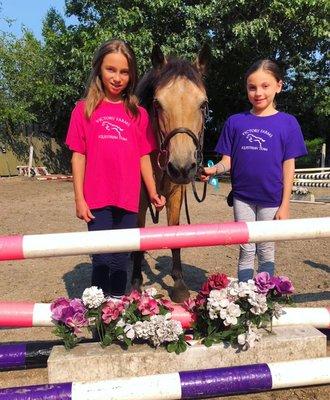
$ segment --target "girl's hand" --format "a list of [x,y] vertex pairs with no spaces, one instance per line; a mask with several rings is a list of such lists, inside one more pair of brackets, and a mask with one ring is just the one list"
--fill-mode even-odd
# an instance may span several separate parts
[[154,193],[156,194],[150,196],[150,201],[155,207],[157,211],[161,211],[165,205],[166,204],[166,200],[164,196],[158,194],[158,193]]
[[85,200],[83,199],[81,200],[76,200],[76,216],[80,219],[84,220],[87,223],[91,221],[91,220],[95,218],[91,212]]
[[209,180],[210,177],[216,174],[217,170],[216,166],[211,166],[213,167],[204,167],[203,170],[200,175],[200,180],[204,182]]
[[281,220],[288,219],[289,217],[289,205],[284,205],[282,204],[277,211],[274,218],[276,220]]

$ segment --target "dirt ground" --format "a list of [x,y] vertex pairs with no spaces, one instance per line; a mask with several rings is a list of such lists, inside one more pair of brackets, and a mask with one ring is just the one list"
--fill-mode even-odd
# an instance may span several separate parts
[[[60,181],[38,181],[34,179],[16,177],[14,178],[0,178],[0,235],[50,233],[86,230],[85,223],[75,218],[72,183]],[[49,302],[60,296],[76,297],[81,295],[84,289],[90,285],[91,263],[88,255],[18,261],[0,262],[0,301],[19,301]],[[276,249],[277,273],[292,278],[296,291],[295,300],[299,306],[328,306],[330,302],[329,257],[330,239],[290,241],[278,243]],[[192,248],[182,250],[183,267],[187,284],[192,293],[198,290],[208,275],[217,272],[222,272],[235,277],[238,252],[237,246],[226,247],[214,247]],[[229,183],[220,183],[220,190],[216,191],[213,187],[209,186],[206,201],[200,204],[193,199],[189,188],[189,205],[192,223],[232,221],[232,209],[226,205],[226,196],[229,191]],[[154,286],[161,291],[167,293],[172,284],[170,273],[170,251],[147,252],[145,267],[145,284]],[[259,394],[224,397],[233,400],[237,399],[275,400],[298,399],[314,399],[325,400],[330,398],[330,386],[317,386],[313,387],[267,392]],[[35,369],[35,370],[0,372],[0,388],[47,383],[47,369]],[[0,342],[55,339],[51,332],[53,328],[31,328],[27,329],[0,329]],[[291,218],[323,217],[330,216],[330,204],[311,204],[291,203]],[[330,196],[330,189],[314,189],[316,196]],[[165,225],[165,212],[161,217],[160,225]],[[183,212],[182,223],[186,223]]]

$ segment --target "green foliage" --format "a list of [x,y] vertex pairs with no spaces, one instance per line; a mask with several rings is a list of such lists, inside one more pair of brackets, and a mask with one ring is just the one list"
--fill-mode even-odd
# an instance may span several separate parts
[[52,9],[46,15],[43,24],[43,43],[39,42],[26,30],[21,40],[2,34],[0,41],[0,123],[11,124],[46,123],[53,134],[62,138],[65,134],[70,112],[75,102],[84,95],[85,86],[90,69],[93,52],[105,40],[116,37],[129,41],[135,49],[141,76],[150,66],[150,54],[154,44],[158,43],[166,54],[172,53],[193,60],[204,41],[211,45],[213,56],[207,79],[207,85],[212,117],[208,127],[209,133],[204,144],[208,150],[213,149],[218,133],[218,128],[229,115],[248,107],[243,80],[244,72],[256,58],[274,57],[287,72],[285,89],[278,99],[279,108],[296,115],[308,140],[316,136],[325,138],[328,130],[329,101],[327,51],[329,3],[325,0],[145,0],[113,0],[109,2],[98,0],[66,0],[66,14],[78,18],[78,24],[66,26],[62,16]]
[[65,349],[69,350],[73,348],[78,345],[78,344],[81,340],[81,338],[80,338],[74,334],[72,329],[64,324],[63,323],[59,323],[52,332],[54,335],[62,339]]
[[321,155],[321,151],[324,140],[323,138],[318,137],[310,140],[305,140],[306,148],[307,146],[308,153],[307,155],[298,159],[296,163],[297,167],[313,167],[320,166]]

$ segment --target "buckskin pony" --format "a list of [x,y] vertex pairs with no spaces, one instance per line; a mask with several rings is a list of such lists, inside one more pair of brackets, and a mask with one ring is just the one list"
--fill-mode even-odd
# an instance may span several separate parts
[[[166,196],[167,225],[179,225],[180,213],[187,184],[194,181],[202,162],[202,151],[204,128],[207,109],[207,97],[203,78],[210,52],[208,45],[203,47],[194,63],[178,58],[166,58],[158,45],[152,51],[152,63],[153,67],[140,81],[137,88],[137,94],[141,103],[147,110],[150,116],[158,142],[159,150],[152,155],[152,160],[159,192]],[[173,301],[180,303],[189,297],[189,291],[184,281],[181,262],[180,249],[172,249],[172,268],[171,275],[174,281],[174,285],[170,294]],[[143,282],[141,267],[143,259],[143,252],[133,252],[133,263],[132,287],[139,290]],[[141,192],[140,210],[138,221],[140,227],[144,227],[148,205],[147,197],[144,188]]]

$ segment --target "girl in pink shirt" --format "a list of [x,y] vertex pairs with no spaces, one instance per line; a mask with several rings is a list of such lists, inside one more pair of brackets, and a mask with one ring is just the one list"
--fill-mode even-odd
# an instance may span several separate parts
[[[136,228],[141,180],[141,175],[147,189],[150,200],[158,210],[165,205],[165,199],[157,193],[149,154],[157,148],[147,112],[139,104],[133,93],[137,79],[137,72],[134,52],[128,44],[120,40],[110,40],[101,45],[94,55],[92,69],[87,86],[85,98],[77,103],[72,113],[66,140],[66,144],[72,151],[72,169],[77,217],[87,222],[89,231],[115,229]],[[127,278],[127,265],[128,253],[93,254],[92,285],[99,287],[108,295],[119,297],[125,293]]]

